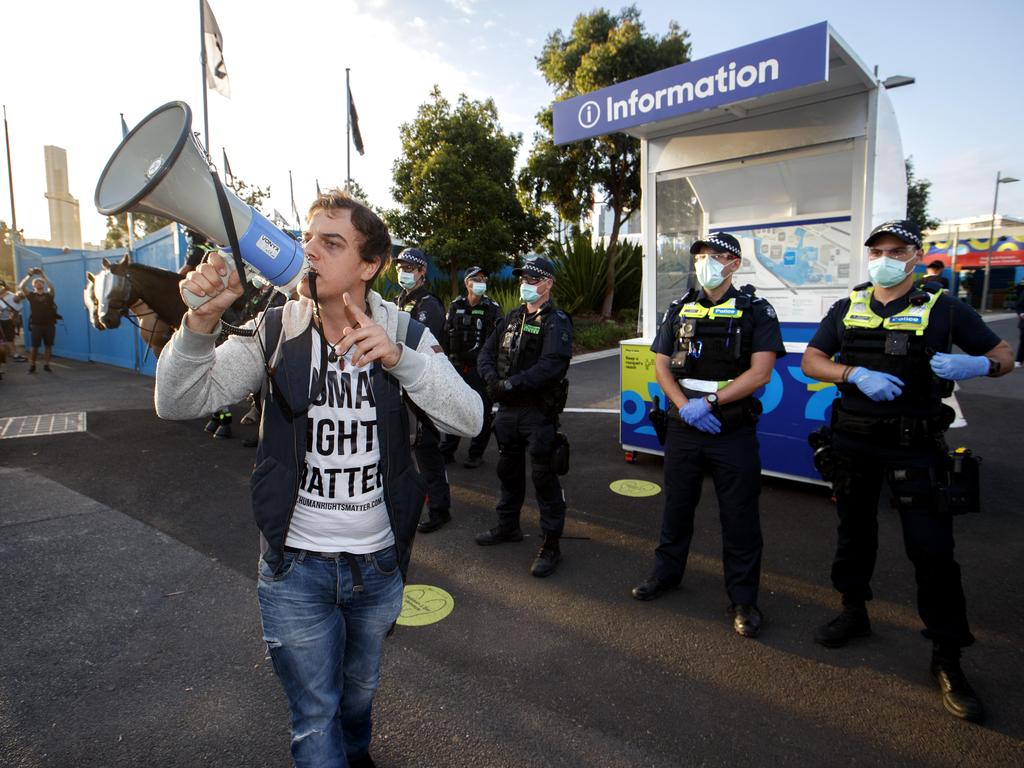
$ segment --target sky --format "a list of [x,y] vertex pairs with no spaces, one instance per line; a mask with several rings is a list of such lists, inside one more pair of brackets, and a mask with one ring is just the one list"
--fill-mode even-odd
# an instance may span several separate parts
[[[494,99],[504,131],[522,134],[521,164],[532,145],[536,114],[554,98],[535,63],[548,35],[559,28],[568,34],[576,15],[601,7],[618,12],[622,3],[457,0],[209,0],[222,32],[232,98],[209,91],[210,150],[218,166],[225,148],[234,174],[248,182],[270,187],[270,208],[291,217],[288,172],[293,171],[296,204],[303,213],[314,197],[317,179],[322,188],[343,184],[346,174],[345,115],[345,68],[349,68],[366,154],[352,152],[351,173],[376,206],[392,206],[392,167],[400,151],[399,126],[412,120],[436,83],[447,98]],[[897,74],[916,77],[916,84],[891,91],[906,155],[913,155],[917,176],[932,181],[930,212],[939,219],[991,214],[997,170],[1023,181],[1000,186],[999,213],[1024,217],[1024,101],[1018,96],[1022,68],[1012,32],[1024,26],[1024,1],[1006,0],[880,2],[875,0],[668,2],[637,2],[647,33],[663,35],[673,19],[689,32],[694,60],[825,20],[868,66],[878,66],[880,79]],[[120,139],[120,112],[131,128],[160,104],[180,99],[192,105],[194,130],[202,130],[202,73],[199,61],[199,0],[25,0],[5,5],[3,42],[0,46],[0,100],[7,108],[18,223],[27,238],[49,239],[43,146],[52,144],[68,150],[70,193],[80,201],[83,239],[101,243],[106,225],[92,203],[97,178]],[[11,223],[8,184],[0,182],[0,219]]]

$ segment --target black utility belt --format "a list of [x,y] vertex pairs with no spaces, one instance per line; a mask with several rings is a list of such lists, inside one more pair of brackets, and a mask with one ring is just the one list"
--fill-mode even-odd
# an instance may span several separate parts
[[903,445],[933,439],[942,435],[950,425],[951,419],[944,413],[926,417],[918,416],[886,416],[854,413],[841,408],[838,403],[833,407],[832,428],[838,432],[852,435],[869,437],[878,442],[897,442]]

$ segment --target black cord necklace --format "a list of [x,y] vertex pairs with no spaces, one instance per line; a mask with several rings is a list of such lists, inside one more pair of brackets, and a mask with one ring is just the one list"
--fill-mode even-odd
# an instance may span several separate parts
[[[329,363],[340,363],[340,367],[344,369],[344,359],[338,355],[335,348],[337,344],[339,344],[343,338],[343,337],[333,344],[330,344],[327,358]],[[326,336],[325,337],[321,331],[321,335],[325,343],[327,343]]]

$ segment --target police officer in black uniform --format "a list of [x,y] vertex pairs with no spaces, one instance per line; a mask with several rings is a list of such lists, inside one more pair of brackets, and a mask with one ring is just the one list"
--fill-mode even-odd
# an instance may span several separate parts
[[[417,423],[414,451],[419,469],[428,486],[428,513],[426,518],[418,524],[418,530],[425,533],[436,531],[450,521],[450,490],[440,446],[440,433],[431,420],[418,408],[410,406]],[[428,327],[435,338],[442,339],[445,316],[443,305],[440,300],[426,289],[425,282],[429,263],[426,254],[418,248],[405,248],[396,259],[398,278],[402,291],[396,302],[399,308]]]
[[529,450],[533,481],[539,507],[543,544],[531,568],[532,576],[545,577],[553,574],[561,560],[559,544],[564,525],[566,504],[555,466],[561,438],[558,434],[558,416],[564,407],[568,388],[566,376],[572,353],[572,322],[568,315],[556,307],[551,293],[555,277],[554,266],[546,259],[537,256],[512,272],[521,279],[520,294],[524,303],[499,320],[479,356],[478,370],[499,408],[493,424],[500,453],[497,472],[501,485],[501,497],[497,506],[498,526],[475,536],[479,546],[523,541],[520,525],[520,514],[526,491],[525,450]]
[[669,402],[664,467],[666,492],[661,534],[653,574],[631,591],[637,600],[650,600],[678,587],[684,573],[694,528],[694,512],[700,497],[705,469],[710,471],[718,497],[722,527],[724,576],[735,631],[746,638],[759,636],[763,619],[757,604],[763,541],[759,521],[760,463],[756,424],[762,407],[752,394],[770,380],[776,359],[786,353],[775,310],[749,286],[738,289],[732,285],[732,276],[743,261],[739,242],[729,233],[716,233],[692,246],[699,289],[692,289],[669,307],[651,349],[656,353],[656,378]]
[[[946,709],[960,718],[981,721],[985,710],[960,668],[960,649],[975,641],[968,624],[959,566],[955,560],[952,515],[959,511],[945,487],[957,476],[950,471],[958,465],[951,461],[943,436],[955,414],[941,402],[958,379],[1006,374],[1012,365],[1010,345],[998,338],[972,309],[938,289],[932,292],[915,288],[914,267],[922,258],[920,230],[911,221],[901,220],[882,223],[867,238],[869,282],[854,287],[849,298],[836,302],[821,323],[803,356],[802,371],[816,380],[838,384],[841,396],[833,405],[831,435],[836,467],[833,480],[839,521],[837,548],[831,574],[833,584],[842,596],[843,612],[816,631],[815,641],[833,649],[872,632],[865,605],[872,597],[870,582],[874,569],[878,539],[877,507],[883,481],[888,481],[902,522],[905,548],[914,566],[924,636],[933,641],[932,673],[937,678]],[[954,343],[968,354],[949,354]]]
[[[499,304],[486,295],[488,272],[479,266],[473,266],[465,272],[464,280],[467,290],[466,295],[457,297],[450,305],[442,338],[442,343],[453,365],[463,378],[482,398],[484,409],[484,419],[482,431],[471,440],[465,468],[472,469],[479,467],[490,438],[492,421],[492,403],[486,391],[486,387],[477,370],[477,361],[480,351],[503,313]],[[440,448],[447,464],[454,461],[454,455],[460,443],[460,436],[445,434],[441,442]]]

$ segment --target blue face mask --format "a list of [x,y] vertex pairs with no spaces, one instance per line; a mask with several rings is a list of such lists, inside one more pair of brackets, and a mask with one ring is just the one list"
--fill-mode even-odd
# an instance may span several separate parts
[[876,286],[889,287],[897,285],[907,278],[906,264],[905,262],[885,256],[870,260],[868,265],[869,277]]
[[477,296],[482,296],[486,291],[487,287],[486,283],[476,282],[472,282],[471,285],[472,293]]
[[697,262],[696,271],[696,276],[698,281],[702,287],[708,290],[713,290],[719,287],[724,281],[724,266],[713,257],[709,255],[705,255]]
[[522,299],[529,304],[535,303],[540,299],[540,295],[535,286],[533,286],[527,283],[522,283],[520,286],[520,294]]
[[417,276],[413,273],[410,272],[398,271],[398,281],[401,287],[407,290],[412,288],[417,283]]

